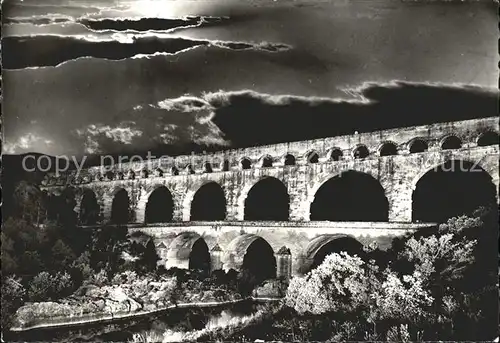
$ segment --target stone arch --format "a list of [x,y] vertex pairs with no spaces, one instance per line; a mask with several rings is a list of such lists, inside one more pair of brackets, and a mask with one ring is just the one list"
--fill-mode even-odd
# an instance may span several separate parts
[[228,160],[224,160],[223,163],[222,170],[225,171],[229,171],[230,167],[230,164]]
[[90,189],[84,189],[81,199],[80,206],[79,220],[82,225],[95,225],[99,221],[100,211],[100,207],[96,195],[94,191]]
[[441,144],[440,145],[442,150],[460,149],[462,146],[462,140],[458,137],[454,135],[448,135],[441,140]]
[[126,174],[126,179],[133,180],[136,178],[136,173],[132,170],[128,170],[128,172]]
[[195,174],[195,170],[191,164],[188,164],[185,168],[187,174],[191,174],[189,175]]
[[356,159],[362,159],[368,157],[370,153],[369,150],[366,145],[362,144],[359,144],[353,151],[353,157]]
[[379,155],[382,156],[388,156],[397,155],[398,153],[398,148],[397,144],[391,141],[387,141],[382,144],[381,145],[379,148]]
[[364,257],[363,245],[356,239],[350,235],[338,234],[325,234],[316,237],[309,242],[304,252],[304,260],[302,265],[299,269],[299,273],[306,273],[320,265],[324,260],[327,255],[344,251],[353,256],[356,255],[360,257]]
[[419,153],[424,152],[428,150],[428,144],[424,139],[418,138],[414,138],[409,144],[409,152],[412,153]]
[[160,186],[155,189],[149,194],[145,209],[145,223],[158,223],[171,222],[173,218],[174,202],[172,194],[168,188],[164,186]]
[[422,175],[417,177],[412,196],[412,220],[426,222],[444,222],[453,217],[463,215],[470,215],[478,208],[482,206],[491,207],[496,205],[497,189],[492,179],[492,176],[476,163],[465,160],[448,160],[427,171]]
[[234,269],[243,273],[247,272],[255,278],[259,284],[263,280],[276,278],[276,260],[273,249],[267,241],[261,237],[253,234],[244,234],[237,237],[230,242],[224,252],[222,261],[224,270]]
[[217,182],[207,182],[197,189],[192,198],[190,209],[190,221],[220,221],[225,219],[226,215],[226,200],[223,188]]
[[145,169],[142,169],[140,174],[141,176],[141,178],[143,178],[147,179],[149,176],[149,172],[147,168],[143,168]]
[[311,163],[314,164],[319,162],[319,155],[317,151],[313,150],[312,150],[307,153],[306,154],[306,159],[307,163]]
[[115,173],[112,171],[108,171],[104,174],[104,178],[107,180],[111,181],[117,179],[119,179],[115,177]]
[[175,166],[171,168],[171,173],[173,176],[177,176],[179,175],[179,171],[177,167],[175,167]]
[[198,234],[194,232],[183,232],[176,236],[169,245],[167,253],[166,269],[175,267],[183,269],[196,270],[206,274],[210,273],[211,263],[209,249],[204,239]]
[[286,154],[284,158],[284,165],[287,166],[291,166],[296,164],[296,160],[295,156],[291,154]]
[[252,164],[250,160],[251,159],[246,158],[242,158],[240,162],[241,168],[244,169],[251,169]]
[[343,155],[343,153],[341,149],[337,148],[333,148],[329,154],[331,162],[332,161],[339,161],[342,159]]
[[341,173],[328,179],[320,185],[315,193],[310,208],[310,220],[349,221],[388,221],[388,213],[389,209],[388,200],[385,195],[385,191],[379,181],[370,174],[350,170]]
[[477,141],[476,140],[478,146],[483,146],[498,145],[499,143],[499,136],[497,132],[491,131],[487,131],[483,133],[482,133],[478,136]]
[[204,167],[204,172],[207,173],[212,173],[213,171],[212,164],[211,166],[210,162],[205,162]]
[[264,168],[268,168],[273,166],[274,161],[273,157],[269,155],[266,155],[262,157],[261,166]]
[[251,187],[246,196],[244,203],[244,220],[259,221],[287,221],[289,217],[289,197],[287,189],[281,180],[273,177],[264,177]]
[[111,222],[115,224],[125,224],[129,222],[130,216],[130,205],[129,194],[125,189],[121,188],[117,188],[114,192],[112,203],[111,212]]

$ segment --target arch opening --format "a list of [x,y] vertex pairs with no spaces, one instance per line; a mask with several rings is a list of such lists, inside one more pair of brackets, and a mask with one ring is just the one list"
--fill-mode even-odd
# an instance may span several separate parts
[[111,171],[109,171],[105,173],[105,177],[107,180],[111,180],[110,181],[115,179],[115,174]]
[[95,193],[91,190],[85,190],[81,200],[80,209],[80,220],[81,224],[86,225],[93,225],[97,224],[99,217],[100,211],[100,207],[97,200]]
[[188,269],[203,274],[207,276],[210,272],[211,261],[209,249],[206,243],[203,238],[198,238],[193,245],[190,252],[189,257]]
[[179,171],[178,168],[174,167],[172,167],[171,172],[173,176],[175,176],[179,175]]
[[294,156],[290,154],[287,154],[285,157],[285,166],[289,166],[294,165],[296,164],[296,160]]
[[388,156],[397,155],[397,145],[391,142],[387,142],[389,143],[384,143],[380,149],[380,156]]
[[319,156],[316,152],[312,152],[307,155],[307,159],[308,163],[312,163],[314,164],[319,162]]
[[262,164],[262,167],[266,168],[274,166],[273,165],[273,161],[272,157],[268,156],[264,157]]
[[145,220],[146,223],[154,223],[171,222],[173,218],[173,212],[174,204],[172,195],[166,187],[162,186],[156,189],[151,193],[149,197],[146,205]]
[[205,173],[211,173],[213,172],[212,165],[208,162],[206,162],[204,166],[204,169]]
[[254,185],[249,191],[244,204],[244,220],[257,221],[287,221],[289,217],[289,196],[285,185],[279,180],[275,178],[269,177],[261,180]]
[[249,159],[245,158],[241,161],[242,170],[243,169],[250,169],[251,167],[251,161]]
[[458,137],[454,136],[450,136],[446,138],[445,138],[442,143],[441,148],[444,150],[456,149],[460,149],[462,146],[462,142]]
[[124,189],[120,189],[115,195],[112,202],[111,221],[115,224],[124,224],[128,223],[129,219],[129,201],[128,192]]
[[499,143],[499,135],[491,130],[480,135],[479,139],[478,137],[477,145],[480,146],[498,145]]
[[378,181],[369,174],[353,171],[347,171],[328,180],[320,187],[316,193],[310,208],[310,220],[343,221],[388,221],[388,215],[389,205],[383,188]]
[[361,243],[355,239],[347,236],[335,237],[335,236],[321,238],[315,242],[313,241],[309,250],[309,256],[310,264],[302,271],[307,272],[316,268],[323,263],[326,257],[331,254],[345,252],[352,256],[356,255],[359,257],[363,258],[365,254]]
[[193,167],[191,166],[193,165],[188,165],[186,168],[187,173],[193,175],[191,174],[195,174],[195,171]]
[[266,280],[276,278],[276,261],[273,250],[267,241],[260,237],[257,237],[248,247],[244,256],[241,271],[242,275],[247,277],[252,285],[257,285]]
[[210,182],[200,187],[194,196],[192,200],[190,217],[192,221],[213,221],[224,220],[226,215],[226,201],[224,192],[220,185],[214,182]]
[[424,152],[428,150],[428,145],[426,141],[419,139],[417,139],[413,141],[410,146],[410,153],[419,153]]
[[470,215],[477,209],[482,206],[488,207],[496,206],[496,188],[490,175],[472,162],[460,160],[451,160],[430,170],[423,176],[418,181],[412,196],[412,215],[413,221],[434,222],[444,222],[453,217],[463,215]]
[[354,150],[353,155],[355,159],[360,159],[368,157],[369,153],[369,152],[368,148],[364,145],[360,145]]
[[228,160],[224,160],[223,165],[223,171],[229,171],[229,166],[230,168],[229,162]]
[[330,155],[330,159],[333,161],[340,161],[343,156],[343,154],[341,150],[339,149],[333,149]]

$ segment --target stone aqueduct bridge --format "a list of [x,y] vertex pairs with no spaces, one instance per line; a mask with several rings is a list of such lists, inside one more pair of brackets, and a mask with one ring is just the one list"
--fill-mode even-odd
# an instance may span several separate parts
[[[244,265],[247,254],[258,245],[264,246],[276,256],[278,276],[284,276],[307,270],[319,255],[325,255],[325,249],[339,249],[357,242],[367,245],[376,241],[381,248],[389,246],[394,237],[419,228],[432,226],[438,219],[433,213],[449,214],[450,208],[436,208],[446,203],[445,199],[436,203],[436,199],[449,191],[466,202],[473,193],[483,195],[489,192],[494,203],[498,203],[499,168],[498,117],[485,118],[401,128],[320,139],[224,151],[209,154],[160,159],[139,163],[124,163],[108,171],[103,167],[91,167],[78,176],[74,173],[56,177],[48,174],[41,188],[51,196],[73,195],[81,225],[101,225],[108,222],[129,225],[131,231],[142,231],[154,236],[159,253],[167,267],[175,266],[185,268],[193,266],[193,253],[195,249],[210,250],[212,269],[239,269]],[[453,193],[461,184],[444,187],[442,180],[430,186],[420,182],[439,167],[459,160],[464,174],[481,174],[491,185],[477,183],[482,190]]]

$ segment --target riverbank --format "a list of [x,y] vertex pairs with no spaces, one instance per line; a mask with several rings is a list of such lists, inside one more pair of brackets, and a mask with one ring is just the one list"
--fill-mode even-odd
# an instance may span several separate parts
[[55,317],[50,319],[50,321],[42,322],[33,325],[20,327],[12,327],[10,331],[18,333],[39,329],[62,328],[74,326],[81,326],[91,324],[106,323],[110,323],[117,320],[122,320],[160,314],[169,310],[182,308],[186,309],[193,308],[200,308],[215,307],[238,304],[248,301],[259,302],[277,302],[281,300],[280,298],[248,297],[236,300],[208,302],[188,303],[183,303],[175,304],[151,310],[141,310],[134,312],[127,312],[104,314],[90,314],[79,316],[75,316],[70,319],[66,318],[59,318]]
[[17,310],[14,316],[10,330],[15,332],[24,331],[37,328],[50,327],[76,326],[88,323],[111,321],[126,318],[147,315],[175,308],[197,304],[197,306],[213,306],[220,303],[230,303],[241,300],[242,296],[235,288],[220,284],[212,279],[189,279],[181,274],[177,276],[173,275],[159,275],[155,274],[138,276],[135,272],[128,271],[118,275],[111,280],[104,278],[99,282],[86,283],[70,296],[54,301],[34,302],[26,303]]

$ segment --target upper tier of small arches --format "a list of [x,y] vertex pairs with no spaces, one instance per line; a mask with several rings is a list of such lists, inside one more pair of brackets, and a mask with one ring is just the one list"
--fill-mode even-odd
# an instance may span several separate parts
[[[347,137],[337,137],[320,140],[293,143],[226,151],[211,154],[171,157],[167,167],[158,160],[154,160],[150,163],[137,164],[125,163],[119,169],[103,173],[96,167],[90,168],[88,172],[71,182],[77,184],[101,181],[107,181],[159,177],[163,177],[243,170],[257,168],[292,167],[296,165],[303,165],[321,163],[331,163],[352,160],[361,160],[371,158],[386,158],[392,156],[420,153],[431,151],[447,150],[495,145],[499,145],[499,135],[496,127],[488,122],[492,119],[487,118],[481,127],[475,132],[471,132],[470,125],[464,125],[464,129],[458,125],[452,130],[437,130],[436,134],[424,135],[423,127],[413,129],[415,136],[408,139],[410,133],[398,135],[396,130],[381,131],[377,134],[380,138],[379,143],[374,143],[377,133],[355,134],[348,139],[349,144],[341,144],[335,145],[336,138],[340,141],[346,141]],[[62,181],[48,176],[42,183],[47,186],[55,185]],[[294,145],[312,146],[310,149],[302,149],[306,152],[298,152]],[[383,139],[384,133],[393,131],[397,134],[385,134],[393,140]],[[202,161],[199,163],[192,162],[197,159]]]

